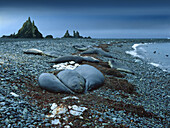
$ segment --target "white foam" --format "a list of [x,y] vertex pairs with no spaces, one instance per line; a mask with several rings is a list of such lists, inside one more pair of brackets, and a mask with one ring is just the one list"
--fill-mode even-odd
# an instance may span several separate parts
[[135,51],[137,47],[143,44],[134,44],[132,47]]
[[148,63],[156,67],[160,67],[160,64],[155,63],[151,62],[153,63]]
[[[137,54],[137,47],[141,45],[146,45],[144,44],[140,44],[142,43],[138,44],[135,44],[131,47],[135,50],[129,51],[124,52],[127,54],[133,55],[132,56],[144,59],[145,58]],[[145,52],[147,51],[144,51],[144,49],[141,50]]]
[[129,54],[135,57],[143,58],[141,57],[143,56],[138,55],[136,51],[126,51],[126,54]]

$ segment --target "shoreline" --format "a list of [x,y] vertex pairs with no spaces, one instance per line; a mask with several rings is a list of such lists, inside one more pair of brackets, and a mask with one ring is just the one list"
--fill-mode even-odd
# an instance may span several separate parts
[[[1,75],[1,79],[5,80],[0,83],[3,84],[2,90],[6,89],[7,94],[2,96],[8,100],[7,96],[12,99],[9,101],[16,100],[16,105],[19,99],[28,100],[32,107],[29,110],[35,109],[35,115],[40,115],[40,120],[44,117],[46,121],[41,121],[40,125],[34,124],[37,126],[48,126],[52,119],[46,119],[45,115],[49,113],[50,109],[49,108],[53,101],[64,105],[77,105],[84,106],[88,108],[83,114],[84,119],[75,118],[74,116],[66,121],[60,121],[63,122],[73,122],[69,126],[73,127],[77,125],[86,127],[91,126],[102,126],[107,127],[111,126],[118,127],[138,127],[142,126],[159,127],[168,127],[168,92],[167,92],[169,81],[166,80],[170,77],[165,73],[159,69],[152,66],[137,58],[139,61],[135,63],[135,58],[125,53],[125,51],[132,49],[132,44],[137,43],[132,40],[119,40],[81,39],[61,39],[57,40],[25,40],[13,41],[5,43],[0,42],[1,49],[0,50],[0,59],[4,60],[5,65],[1,66],[3,70],[4,78]],[[43,72],[53,72],[56,70],[51,68],[53,66],[45,62],[52,59],[50,57],[34,55],[27,55],[22,53],[22,49],[35,48],[46,51],[52,50],[57,52],[58,56],[78,53],[72,46],[74,44],[94,45],[101,46],[101,43],[106,44],[101,47],[107,50],[115,57],[120,59],[115,61],[117,61],[126,65],[133,69],[135,75],[121,73],[125,78],[121,78],[119,72],[113,71],[118,77],[114,77],[111,82],[116,82],[113,84],[121,83],[121,85],[127,85],[131,86],[125,79],[126,79],[136,88],[135,93],[129,93],[119,90],[117,90],[108,83],[109,79],[106,79],[107,83],[102,87],[89,93],[76,95],[80,100],[71,100],[69,99],[65,101],[61,99],[70,95],[66,94],[55,94],[44,91],[40,89],[37,83],[37,77]],[[11,96],[9,91],[13,91],[22,97],[17,98]],[[99,57],[102,61],[107,62],[111,58]],[[104,71],[108,67],[98,68]],[[9,72],[15,74],[11,77]],[[135,40],[143,42],[146,40]],[[139,112],[143,110],[143,115]],[[21,107],[22,112],[25,109]],[[41,105],[47,105],[43,107],[43,109]],[[100,65],[107,65],[104,63]],[[48,96],[46,98],[42,95]],[[95,101],[96,97],[99,99]],[[151,40],[147,41],[151,43]],[[51,97],[49,102],[49,98]]]

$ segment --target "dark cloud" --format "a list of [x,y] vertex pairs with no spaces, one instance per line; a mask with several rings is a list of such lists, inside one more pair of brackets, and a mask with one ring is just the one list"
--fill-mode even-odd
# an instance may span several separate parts
[[29,15],[33,19],[34,19],[36,24],[45,36],[47,34],[52,34],[58,36],[62,36],[66,29],[74,30],[78,30],[85,34],[89,33],[96,37],[101,37],[103,32],[103,37],[123,37],[140,36],[153,37],[157,37],[161,35],[162,37],[166,37],[168,32],[170,29],[170,0],[107,0],[25,0],[2,0],[0,4],[0,37],[3,34],[9,34],[17,31],[21,27],[23,23]]
[[169,0],[2,0],[0,6],[31,6],[41,6],[45,7],[49,6],[58,7],[92,7],[90,6],[97,7],[109,6],[114,7],[138,7],[143,6],[148,7],[159,6],[170,6],[169,4],[170,2]]

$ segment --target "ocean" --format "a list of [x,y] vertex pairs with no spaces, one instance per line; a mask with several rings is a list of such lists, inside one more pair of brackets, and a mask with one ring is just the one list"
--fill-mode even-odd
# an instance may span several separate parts
[[146,61],[147,61],[147,63],[151,64],[162,69],[162,70],[166,72],[170,72],[170,42],[162,42],[164,43],[152,42],[154,43],[136,44],[135,44],[132,46],[133,50],[131,51],[126,51],[126,53],[142,59]]

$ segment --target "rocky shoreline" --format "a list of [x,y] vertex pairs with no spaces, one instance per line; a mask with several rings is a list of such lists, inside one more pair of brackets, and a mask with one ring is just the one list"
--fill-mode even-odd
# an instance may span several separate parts
[[[122,40],[86,39],[50,39],[46,40],[40,39],[39,40],[33,39],[0,39],[0,86],[0,127],[77,127],[155,127],[168,127],[169,120],[168,95],[168,91],[170,83],[170,77],[169,73],[164,72],[158,68],[148,64],[144,61],[126,54],[125,51],[131,50],[131,46],[135,43],[148,43],[154,40]],[[23,53],[23,49],[35,48],[46,52],[53,51],[59,56],[63,56],[73,54],[80,54],[77,50],[73,48],[73,45],[81,45],[79,44],[86,46],[99,47],[108,52],[119,62],[127,66],[133,70],[134,74],[122,73],[115,70],[110,70],[106,62],[114,58],[101,57],[103,56],[90,55],[103,61],[99,64],[87,63],[99,69],[104,74],[106,79],[103,87],[88,93],[75,95],[78,98],[70,98],[62,99],[71,95],[65,94],[59,94],[50,93],[39,88],[37,80],[39,75],[44,72],[49,72],[55,74],[58,72],[53,68],[53,64],[46,63],[54,59],[48,56],[28,55]],[[56,102],[58,111],[66,110],[62,114],[58,114],[54,117],[49,118],[45,115],[51,115],[50,106]],[[84,107],[87,109],[80,116],[76,116],[69,111],[73,111],[73,105]],[[155,40],[157,42],[161,42],[165,40]],[[11,92],[12,92],[18,95],[12,95]]]

